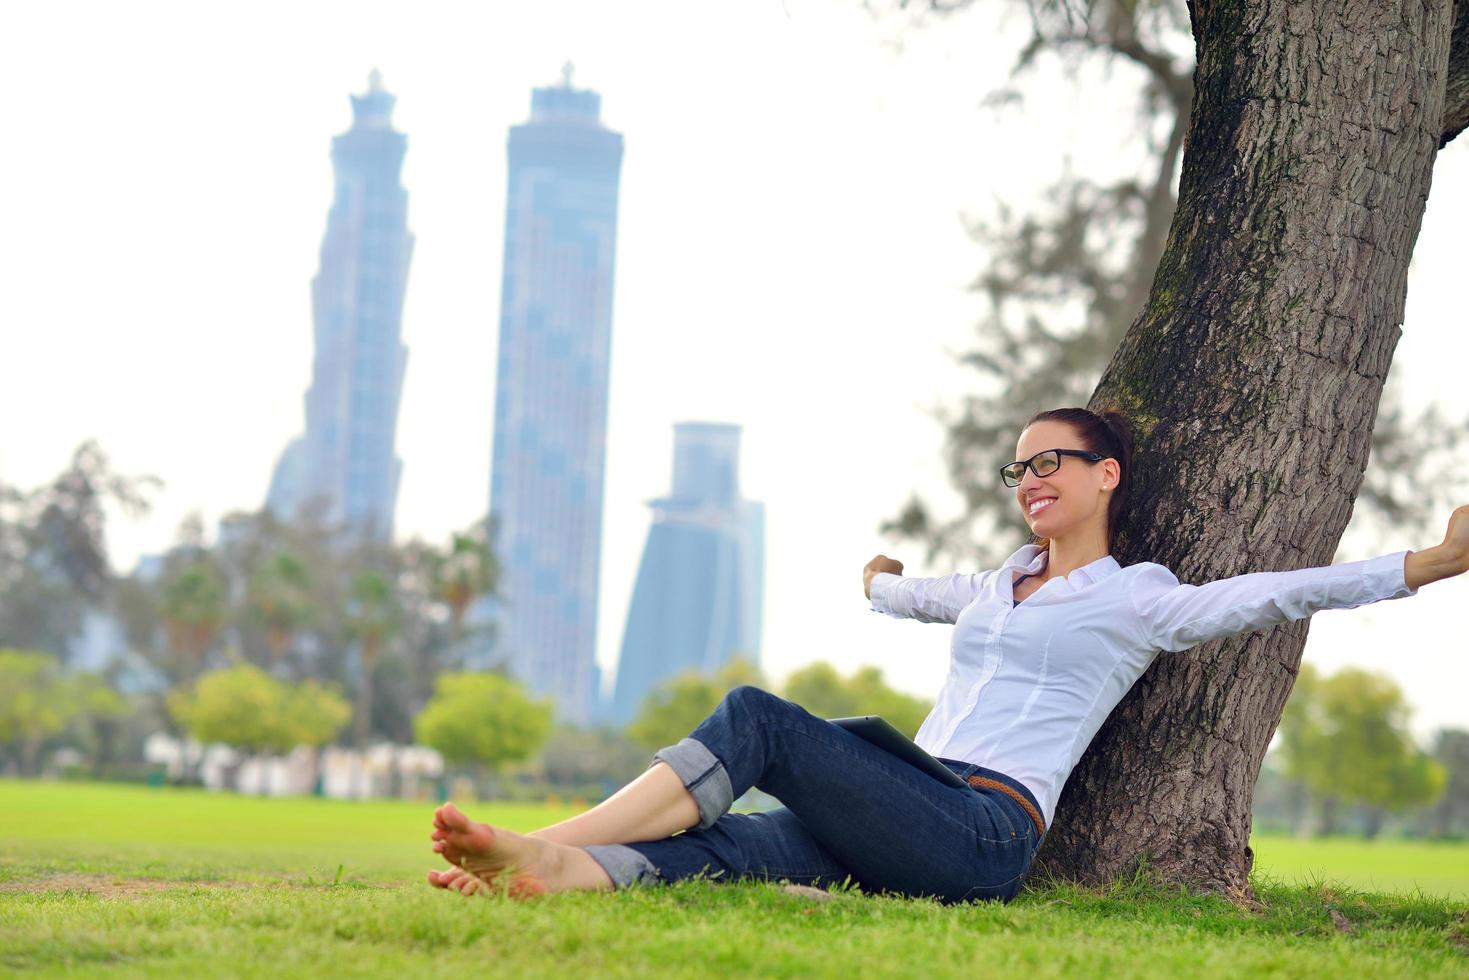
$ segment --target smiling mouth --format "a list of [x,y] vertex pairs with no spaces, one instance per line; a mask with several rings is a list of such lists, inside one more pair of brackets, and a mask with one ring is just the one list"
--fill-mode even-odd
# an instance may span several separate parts
[[1047,509],[1053,504],[1057,498],[1042,498],[1032,502],[1028,509],[1028,515],[1033,517]]

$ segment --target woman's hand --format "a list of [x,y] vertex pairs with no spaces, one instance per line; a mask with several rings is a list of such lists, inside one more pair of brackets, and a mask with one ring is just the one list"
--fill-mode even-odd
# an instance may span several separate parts
[[1456,554],[1461,566],[1460,572],[1469,571],[1469,504],[1458,508],[1451,514],[1448,528],[1443,545]]
[[1414,590],[1429,583],[1469,572],[1469,504],[1454,510],[1451,515],[1444,541],[1436,546],[1423,551],[1410,553],[1405,560],[1405,583]]
[[888,573],[901,575],[903,571],[903,564],[897,560],[891,559],[883,555],[877,555],[863,568],[864,594],[870,599],[870,587],[873,577],[880,573]]

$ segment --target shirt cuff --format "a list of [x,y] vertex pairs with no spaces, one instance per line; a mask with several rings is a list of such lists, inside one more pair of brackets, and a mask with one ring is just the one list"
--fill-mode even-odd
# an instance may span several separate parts
[[1418,590],[1408,587],[1405,580],[1405,561],[1410,552],[1406,550],[1366,561],[1364,576],[1365,585],[1376,595],[1385,599],[1397,598],[1416,595]]
[[881,572],[874,575],[869,585],[869,589],[872,611],[896,616],[888,602],[890,592],[895,584],[900,580],[901,576],[894,574]]

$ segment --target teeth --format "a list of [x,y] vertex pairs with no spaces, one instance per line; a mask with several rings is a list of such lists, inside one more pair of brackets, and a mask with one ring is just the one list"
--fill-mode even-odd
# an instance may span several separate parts
[[1029,513],[1033,515],[1053,503],[1055,498],[1045,498],[1033,502],[1030,506]]

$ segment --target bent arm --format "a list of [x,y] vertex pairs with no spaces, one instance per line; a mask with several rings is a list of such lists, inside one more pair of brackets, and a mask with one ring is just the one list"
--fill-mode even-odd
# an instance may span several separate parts
[[1370,560],[1282,572],[1251,573],[1195,586],[1182,584],[1162,565],[1148,565],[1132,593],[1134,606],[1149,646],[1174,653],[1207,641],[1301,619],[1325,609],[1351,608],[1372,602],[1415,594],[1418,589],[1407,581],[1409,552],[1399,552]]
[[1408,553],[1405,562],[1405,582],[1414,591],[1427,584],[1464,573],[1465,569],[1463,559],[1444,552],[1440,545],[1423,551]]
[[889,573],[875,573],[870,582],[871,608],[895,618],[910,618],[923,622],[955,623],[960,612],[980,593],[985,573],[964,573],[932,578],[909,578]]
[[1417,552],[1410,552],[1406,560],[1405,578],[1409,587],[1415,589],[1429,583],[1469,572],[1469,505],[1458,507],[1451,513],[1444,541],[1434,547]]

